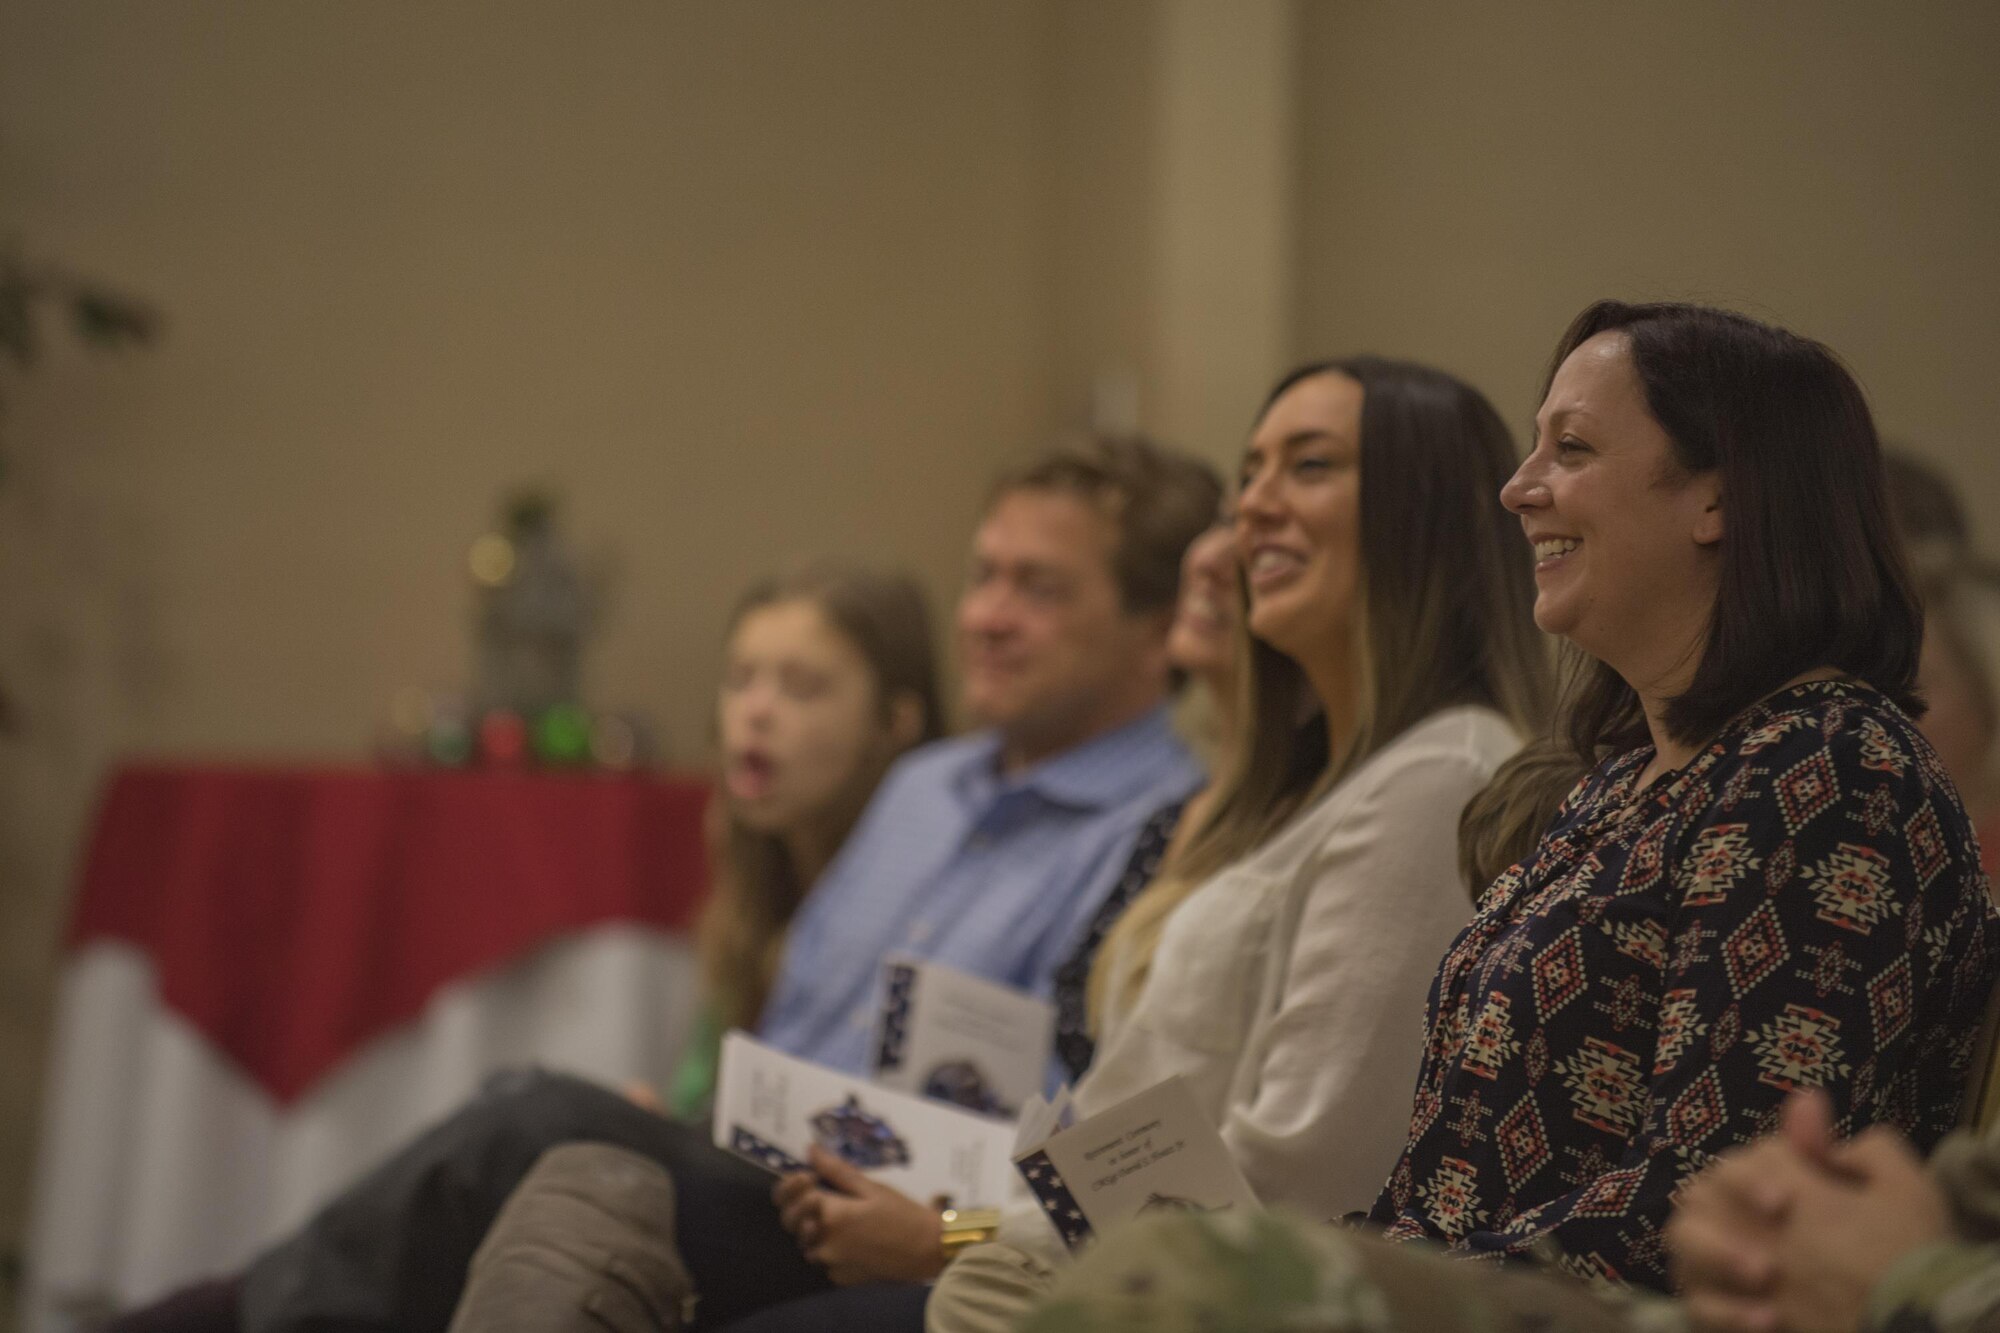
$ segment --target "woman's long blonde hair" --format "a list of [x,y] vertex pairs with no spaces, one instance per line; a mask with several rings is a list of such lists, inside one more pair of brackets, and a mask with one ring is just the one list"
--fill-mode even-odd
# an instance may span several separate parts
[[[722,1027],[754,1027],[776,976],[790,920],[809,886],[781,836],[752,830],[730,814],[727,801],[719,797],[709,804],[706,824],[711,886],[697,925],[697,951],[704,988],[712,1012]],[[920,715],[913,743],[935,739],[943,730],[929,618],[924,595],[911,578],[822,563],[754,585],[739,601],[729,620],[729,634],[753,611],[795,601],[809,603],[863,656],[872,674],[878,715],[887,724],[900,699],[915,699]],[[892,761],[908,746],[887,747],[860,767],[824,817],[831,847],[842,843]]]
[[1097,1025],[1111,1002],[1128,1007],[1144,983],[1165,922],[1194,888],[1264,843],[1297,813],[1417,722],[1444,707],[1473,704],[1494,708],[1527,737],[1545,728],[1552,689],[1550,660],[1532,621],[1532,555],[1496,498],[1517,464],[1513,441],[1497,413],[1479,392],[1444,372],[1409,362],[1356,357],[1308,364],[1283,377],[1269,394],[1257,419],[1298,382],[1322,374],[1344,374],[1363,386],[1360,453],[1360,589],[1351,678],[1358,682],[1354,733],[1340,754],[1329,754],[1327,731],[1302,668],[1283,654],[1240,630],[1240,708],[1245,730],[1197,828],[1191,830],[1154,883],[1140,893],[1109,933],[1095,961],[1089,984],[1089,1013]]

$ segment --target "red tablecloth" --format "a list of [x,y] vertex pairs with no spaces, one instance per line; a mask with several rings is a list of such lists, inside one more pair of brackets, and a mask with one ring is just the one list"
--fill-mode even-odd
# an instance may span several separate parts
[[71,949],[105,938],[130,942],[153,960],[162,998],[283,1103],[290,1103],[359,1045],[416,1015],[440,986],[514,958],[556,935],[616,919],[685,930],[707,882],[701,824],[707,789],[700,783],[652,778],[432,771],[333,771],[135,765],[114,776],[97,817],[68,940]]

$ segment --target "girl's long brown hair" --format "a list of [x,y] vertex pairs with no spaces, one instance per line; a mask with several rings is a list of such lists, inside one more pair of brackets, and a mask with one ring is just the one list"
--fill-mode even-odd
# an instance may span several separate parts
[[[757,1021],[775,977],[791,917],[809,887],[780,836],[752,830],[730,815],[726,800],[717,797],[708,807],[710,889],[697,926],[697,951],[704,988],[713,1013],[722,1027],[751,1027]],[[886,723],[898,699],[915,699],[920,715],[916,743],[936,739],[943,730],[928,610],[922,592],[911,578],[829,564],[818,564],[752,586],[729,617],[729,634],[753,611],[793,601],[810,602],[861,654],[872,672],[878,713]],[[826,816],[833,847],[843,841],[899,750],[887,750],[861,767]]]

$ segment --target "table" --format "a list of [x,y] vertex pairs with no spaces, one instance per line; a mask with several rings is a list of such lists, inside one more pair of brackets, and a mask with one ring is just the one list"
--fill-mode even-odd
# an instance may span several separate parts
[[465,1098],[493,1068],[533,1061],[610,1081],[666,1078],[692,1016],[695,976],[687,933],[705,882],[702,783],[646,777],[417,770],[323,770],[147,764],[125,768],[110,781],[94,824],[66,941],[29,1238],[23,1327],[34,1331],[76,1328],[107,1309],[149,1299],[199,1276],[233,1270],[354,1175]]

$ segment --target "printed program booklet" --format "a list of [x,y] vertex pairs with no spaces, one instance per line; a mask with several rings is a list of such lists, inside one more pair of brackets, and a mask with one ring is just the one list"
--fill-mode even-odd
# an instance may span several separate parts
[[1010,1120],[1043,1089],[1053,1046],[1054,1008],[1049,1003],[1011,987],[900,953],[889,956],[882,972],[882,1002],[876,1027],[875,1074],[877,1083]]
[[1058,1133],[1016,1157],[1016,1167],[1070,1250],[1138,1216],[1164,1211],[1219,1211],[1260,1206],[1215,1127],[1202,1112],[1178,1075]]
[[848,1160],[874,1178],[920,1201],[945,1196],[958,1208],[996,1206],[1008,1197],[1012,1177],[1010,1157],[1014,1132],[1012,1125],[890,1089],[780,1053],[735,1030],[723,1037],[714,1110],[714,1143],[776,1173],[804,1169],[809,1146],[816,1143]]

